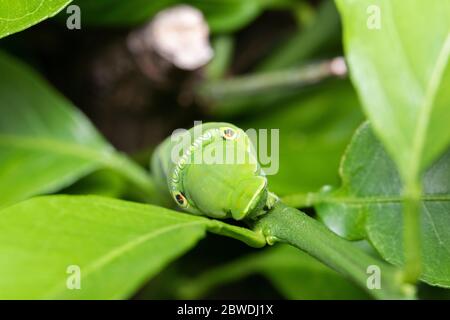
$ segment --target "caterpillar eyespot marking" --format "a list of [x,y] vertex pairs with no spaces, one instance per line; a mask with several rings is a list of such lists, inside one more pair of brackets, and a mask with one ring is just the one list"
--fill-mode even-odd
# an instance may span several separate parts
[[227,140],[232,140],[236,139],[238,134],[237,133],[236,131],[229,127],[222,127],[224,128],[220,128],[221,133],[223,138]]
[[187,208],[188,206],[188,202],[185,196],[180,192],[175,192],[174,194],[174,198],[178,205],[183,208]]

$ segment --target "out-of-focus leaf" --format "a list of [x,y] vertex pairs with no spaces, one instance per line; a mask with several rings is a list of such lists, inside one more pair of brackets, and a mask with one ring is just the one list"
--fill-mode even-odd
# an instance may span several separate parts
[[215,288],[228,283],[237,281],[252,274],[259,273],[265,275],[280,292],[288,299],[369,299],[368,295],[336,272],[330,269],[313,258],[293,247],[286,245],[278,245],[274,248],[267,249],[263,252],[250,255],[212,269],[197,277],[180,283],[179,292],[180,298],[200,298],[204,296]]
[[450,67],[448,63],[450,52],[450,2],[438,0],[423,1],[419,0],[402,1],[380,0],[338,0],[337,4],[343,20],[345,47],[353,82],[359,93],[375,132],[395,161],[404,180],[413,180],[446,149],[450,141],[450,131],[448,127],[450,116]]
[[286,103],[272,105],[270,112],[261,112],[261,115],[252,120],[237,122],[242,128],[270,129],[279,129],[279,157],[273,156],[273,161],[279,161],[279,170],[277,174],[269,176],[269,186],[270,190],[281,196],[297,193],[303,193],[317,190],[326,184],[339,184],[337,172],[341,156],[355,129],[363,121],[356,95],[348,82],[333,82],[313,89],[309,92],[298,95]]
[[[127,297],[170,262],[194,246],[205,234],[206,230],[222,234],[232,235],[254,245],[263,245],[265,241],[252,231],[202,217],[177,212],[159,207],[92,196],[46,196],[25,201],[2,210],[0,224],[0,299],[115,299]],[[75,285],[79,275],[81,290],[70,290],[70,285]]]
[[208,80],[216,80],[224,77],[229,68],[231,64],[234,52],[235,47],[234,38],[228,35],[220,35],[212,40],[212,45],[214,52],[214,56],[211,62],[206,66],[205,71]]
[[243,27],[257,17],[263,9],[262,5],[264,1],[258,0],[248,0],[244,1],[240,0],[212,0],[208,1],[200,0],[188,0],[183,2],[194,6],[200,9],[205,15],[212,32],[231,32]]
[[153,189],[151,179],[142,169],[114,150],[98,133],[87,118],[56,92],[31,70],[14,59],[4,54],[0,55],[0,92],[0,207],[10,204],[37,194],[53,192],[71,184],[80,178],[102,167],[109,167],[124,175],[150,194]]
[[282,69],[297,66],[303,63],[320,49],[326,47],[335,46],[339,46],[341,29],[339,15],[335,6],[334,1],[330,0],[323,1],[313,22],[303,30],[300,30],[295,33],[277,48],[262,62],[258,68],[261,71],[268,71]]
[[162,9],[178,3],[178,0],[154,0],[150,1],[146,0],[130,0],[126,1],[118,0],[98,0],[94,1],[88,0],[76,0],[73,2],[79,6],[83,15],[83,22],[90,25],[109,25],[114,26],[135,25],[144,22],[149,19]]
[[111,170],[104,169],[95,172],[81,179],[74,184],[65,189],[61,190],[61,193],[65,194],[92,195],[96,195],[115,198],[119,198],[126,193],[126,189],[127,185],[126,181],[120,175],[115,172]]
[[187,0],[183,1],[179,0],[129,0],[125,1],[119,0],[76,0],[75,3],[79,5],[83,13],[83,22],[93,25],[120,26],[136,25],[147,21],[159,11],[165,8],[179,4],[189,4],[199,9],[204,13],[212,32],[230,32],[242,27],[254,19],[261,12],[263,3],[259,0],[248,0],[244,1],[238,0]]
[[0,38],[2,38],[16,32],[23,30],[48,18],[53,16],[63,9],[66,5],[73,0],[28,0],[24,1],[10,0],[0,0]]
[[[340,189],[322,194],[318,199],[316,207],[319,217],[335,232],[349,239],[356,239],[367,238],[375,247],[385,259],[392,263],[399,265],[403,263],[402,228],[402,198],[401,194],[402,186],[399,174],[395,165],[381,144],[375,137],[366,123],[356,133],[343,159],[340,170],[343,185]],[[450,150],[426,171],[423,180],[423,186],[424,194],[421,201],[421,230],[423,265],[423,272],[422,279],[431,284],[450,287],[450,214]]]

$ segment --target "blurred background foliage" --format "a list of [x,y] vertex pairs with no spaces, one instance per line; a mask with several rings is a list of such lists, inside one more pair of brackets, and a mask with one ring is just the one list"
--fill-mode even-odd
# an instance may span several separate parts
[[[283,197],[295,193],[317,192],[324,185],[339,186],[338,168],[341,157],[354,131],[364,120],[356,93],[347,78],[323,79],[314,84],[270,87],[270,72],[293,72],[318,61],[343,55],[339,16],[333,1],[325,0],[107,0],[74,0],[82,12],[82,29],[70,31],[63,27],[68,14],[64,10],[55,18],[3,40],[0,47],[28,62],[87,115],[106,138],[118,149],[129,153],[146,167],[153,148],[176,128],[191,127],[194,120],[231,122],[243,128],[272,128],[280,130],[280,171],[269,178],[271,190]],[[321,299],[367,298],[366,294],[330,269],[295,249],[282,246],[256,251],[230,239],[211,235],[197,247],[177,261],[142,288],[135,298],[266,298]],[[142,74],[120,70],[127,58],[121,51],[129,33],[148,21],[163,9],[180,3],[194,6],[204,13],[211,32],[210,38],[215,54],[213,61],[202,69],[173,80],[169,86],[157,86]],[[124,181],[112,171],[103,170],[94,173],[64,189],[61,193],[92,194],[133,199]],[[211,88],[222,88],[229,78],[269,74],[267,86],[253,92],[225,92],[217,97]],[[422,285],[420,293],[423,297],[441,298],[450,297],[447,291]],[[373,254],[377,254],[367,242],[354,244]]]

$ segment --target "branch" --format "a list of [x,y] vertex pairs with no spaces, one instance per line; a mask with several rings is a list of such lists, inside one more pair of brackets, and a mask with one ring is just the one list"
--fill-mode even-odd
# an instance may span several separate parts
[[[409,299],[414,298],[415,290],[414,286],[402,282],[401,273],[396,268],[368,255],[347,241],[333,233],[320,223],[302,212],[278,202],[271,211],[260,219],[255,226],[256,230],[260,230],[266,237],[268,243],[281,242],[290,244],[308,253],[330,267],[344,275],[369,293],[379,299]],[[381,274],[381,289],[369,289],[367,283],[369,276],[367,270],[369,266],[376,266],[380,268]]]

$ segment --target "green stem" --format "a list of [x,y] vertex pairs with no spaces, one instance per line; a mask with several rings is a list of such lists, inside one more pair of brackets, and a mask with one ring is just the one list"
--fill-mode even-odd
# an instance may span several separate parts
[[257,96],[261,94],[266,94],[267,92],[281,89],[302,87],[313,84],[330,77],[338,76],[342,76],[346,74],[345,64],[342,57],[310,64],[303,67],[281,71],[274,71],[265,73],[255,74],[220,80],[210,81],[201,84],[197,89],[197,94],[200,99],[210,104],[214,104],[224,99],[251,96]]
[[292,207],[298,208],[307,207],[311,207],[321,202],[337,202],[358,203],[358,201],[381,203],[384,201],[404,203],[403,219],[404,223],[404,231],[403,236],[405,263],[403,269],[403,282],[414,284],[420,276],[421,272],[421,256],[420,219],[421,201],[431,201],[441,198],[430,196],[426,197],[422,195],[420,183],[414,182],[406,183],[403,198],[399,196],[395,197],[355,199],[349,198],[330,198],[322,197],[315,193],[301,193],[288,195],[282,198],[283,202]]
[[420,227],[421,193],[422,193],[421,184],[413,180],[410,182],[405,184],[404,199],[404,209],[403,216],[404,226],[403,237],[405,261],[403,272],[403,281],[409,283],[415,283],[420,276],[421,272],[421,232]]
[[233,238],[243,242],[252,247],[256,248],[260,248],[266,246],[266,240],[264,236],[261,232],[256,232],[252,230],[245,228],[228,224],[217,220],[209,219],[207,226],[207,231],[220,235]]
[[[327,229],[324,225],[296,209],[287,206],[281,202],[278,202],[269,213],[261,218],[255,226],[256,230],[262,231],[269,243],[278,241],[290,244],[308,253],[330,267],[339,272],[348,278],[375,297],[381,299],[398,299],[413,298],[414,294],[414,287],[401,282],[401,276],[395,268],[375,258],[368,255],[354,246],[348,241],[341,238]],[[370,290],[367,285],[370,275],[367,270],[369,266],[375,266],[379,268],[381,272],[381,289],[374,289]]]

